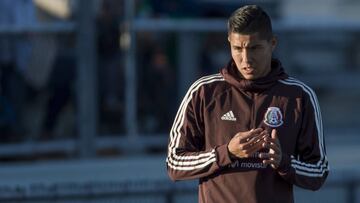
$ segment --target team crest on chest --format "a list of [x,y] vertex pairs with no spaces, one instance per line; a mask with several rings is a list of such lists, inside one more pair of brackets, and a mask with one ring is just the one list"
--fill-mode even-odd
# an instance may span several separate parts
[[277,107],[269,107],[266,112],[265,114],[264,121],[265,124],[271,127],[278,127],[282,125],[283,123],[283,116],[282,118],[281,110]]

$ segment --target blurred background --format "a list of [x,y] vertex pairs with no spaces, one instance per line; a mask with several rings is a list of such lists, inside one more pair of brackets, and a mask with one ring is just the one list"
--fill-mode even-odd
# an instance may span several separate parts
[[322,189],[315,193],[295,188],[296,202],[360,202],[360,137],[359,133],[360,97],[360,2],[355,0],[320,0],[316,1],[286,0],[241,0],[42,0],[0,0],[0,202],[57,202],[61,203],[94,202],[197,202],[197,181],[171,182],[167,176],[165,160],[167,150],[168,134],[180,102],[190,84],[201,76],[218,72],[231,57],[227,39],[226,20],[235,9],[246,4],[257,4],[263,7],[271,16],[275,33],[280,41],[274,56],[281,60],[287,72],[311,86],[317,92],[322,110],[328,157],[331,169],[328,180]]

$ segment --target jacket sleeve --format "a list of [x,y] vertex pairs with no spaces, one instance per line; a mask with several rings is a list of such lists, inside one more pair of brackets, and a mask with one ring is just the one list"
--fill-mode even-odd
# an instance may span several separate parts
[[278,169],[278,173],[287,181],[305,189],[317,190],[322,186],[326,179],[329,171],[328,161],[327,159],[324,139],[321,113],[315,93],[309,88],[305,89],[306,95],[303,100],[302,117],[301,129],[298,135],[296,146],[296,155],[291,155],[283,154],[282,160]]
[[202,116],[203,108],[201,101],[200,90],[195,92],[191,87],[182,102],[175,118],[170,134],[170,138],[168,146],[168,153],[166,161],[167,163],[167,169],[169,177],[173,180],[197,179],[198,178],[205,177],[217,171],[222,167],[227,165],[231,162],[228,150],[226,145],[215,146],[213,149],[205,149],[205,143],[204,126]]

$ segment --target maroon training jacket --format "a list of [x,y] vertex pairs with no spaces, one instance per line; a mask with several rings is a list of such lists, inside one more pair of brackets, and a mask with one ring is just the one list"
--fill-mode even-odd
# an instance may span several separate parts
[[[220,71],[222,73],[203,77],[192,85],[185,96],[176,115],[170,134],[170,139],[168,147],[167,166],[169,176],[173,180],[199,179],[199,202],[210,203],[253,203],[267,202],[286,203],[293,202],[293,184],[306,189],[318,190],[324,182],[328,174],[328,164],[324,142],[322,120],[317,98],[313,90],[298,80],[288,77],[278,60],[273,59],[272,64],[272,70],[266,77],[252,81],[243,79],[238,76],[238,71],[233,61]],[[278,133],[283,155],[279,168],[275,170],[269,166],[264,166],[261,159],[256,157],[237,159],[231,159],[227,147],[228,143],[236,133],[253,129],[260,127],[269,130],[276,128]]]

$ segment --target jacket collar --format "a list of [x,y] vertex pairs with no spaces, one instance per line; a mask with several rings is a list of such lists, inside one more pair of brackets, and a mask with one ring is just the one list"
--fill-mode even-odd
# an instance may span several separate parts
[[270,88],[271,87],[279,80],[288,78],[288,76],[284,71],[284,69],[281,64],[279,60],[275,59],[272,59],[271,66],[271,70],[269,74],[264,77],[254,80],[249,80],[242,78],[241,77],[236,66],[235,62],[231,59],[227,66],[222,69],[221,69],[220,73],[223,75],[224,79],[232,85],[245,91],[258,92],[260,92]]

